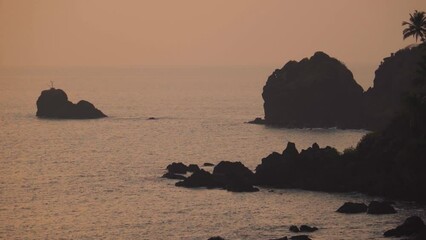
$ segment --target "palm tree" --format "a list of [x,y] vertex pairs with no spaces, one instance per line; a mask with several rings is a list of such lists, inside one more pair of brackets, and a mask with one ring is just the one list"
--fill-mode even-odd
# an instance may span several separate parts
[[407,25],[407,26],[408,27],[403,30],[403,39],[405,39],[411,36],[415,37],[417,43],[417,41],[420,36],[420,40],[423,42],[425,41],[426,33],[426,16],[425,12],[420,12],[416,10],[415,10],[413,14],[410,14],[410,17],[409,22],[404,21],[402,22],[402,26]]

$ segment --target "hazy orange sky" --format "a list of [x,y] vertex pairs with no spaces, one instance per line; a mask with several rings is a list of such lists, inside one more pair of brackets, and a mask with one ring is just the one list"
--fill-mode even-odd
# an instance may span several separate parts
[[318,50],[324,51],[348,64],[367,63],[378,63],[392,52],[413,43],[413,39],[403,41],[401,21],[408,19],[410,13],[414,10],[426,11],[426,0],[329,0],[325,1],[231,0],[214,0],[209,1],[193,0],[155,0],[150,1],[134,0],[0,0],[0,67],[33,66],[141,66],[172,65],[264,65],[281,66],[287,61],[293,59],[298,60],[311,55]]

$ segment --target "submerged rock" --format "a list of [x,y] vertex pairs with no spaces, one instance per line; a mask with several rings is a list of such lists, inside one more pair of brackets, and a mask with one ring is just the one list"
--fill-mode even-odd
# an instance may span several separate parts
[[173,163],[168,165],[166,168],[169,171],[167,172],[181,174],[186,174],[188,170],[188,166],[187,166],[181,162],[178,163],[174,162]]
[[308,235],[298,235],[290,237],[290,240],[311,240]]
[[396,211],[392,206],[392,205],[386,202],[383,202],[373,201],[369,204],[367,213],[370,214],[395,214],[396,212]]
[[420,217],[416,216],[413,216],[406,219],[403,224],[394,229],[389,230],[384,233],[385,238],[386,237],[394,237],[411,236],[417,234],[425,234],[426,228],[426,227],[423,221]]
[[162,177],[163,178],[173,179],[182,180],[186,179],[186,177],[182,175],[169,172],[165,173]]
[[337,211],[337,212],[342,213],[352,214],[359,213],[363,213],[367,212],[368,207],[366,204],[362,203],[345,202]]
[[292,232],[298,233],[299,232],[313,232],[318,230],[318,228],[317,227],[313,227],[306,225],[301,225],[300,228],[294,225],[293,225],[291,226],[290,226],[289,230]]
[[36,116],[42,118],[74,119],[91,119],[108,117],[98,109],[91,103],[87,101],[82,100],[75,104],[69,101],[67,95],[63,90],[59,89],[51,88],[51,89],[43,91],[37,100],[37,111]]

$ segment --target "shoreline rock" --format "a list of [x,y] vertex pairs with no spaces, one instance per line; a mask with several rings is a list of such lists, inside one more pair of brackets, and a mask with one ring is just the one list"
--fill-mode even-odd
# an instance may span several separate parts
[[[174,186],[192,188],[197,188],[204,187],[209,189],[216,188],[224,189],[231,192],[256,192],[260,190],[253,186],[255,183],[255,176],[253,172],[246,167],[240,162],[221,161],[218,165],[215,166],[212,173],[199,168],[196,164],[191,164],[188,166],[182,163],[172,163],[167,166],[168,173],[164,174],[163,177],[171,179],[176,179],[183,180],[176,183]],[[185,174],[188,172],[194,172],[188,177],[182,176],[178,174]]]
[[381,215],[384,214],[393,214],[397,213],[395,209],[392,206],[392,205],[386,202],[383,202],[373,201],[369,204],[367,214]]
[[348,214],[366,213],[368,209],[368,207],[366,204],[362,203],[345,202],[340,208],[336,210],[336,212]]
[[341,62],[323,52],[316,52],[311,58],[305,58],[300,61],[289,61],[280,69],[276,69],[268,78],[263,89],[262,97],[264,101],[264,119],[258,118],[247,123],[260,124],[290,128],[329,128],[378,130],[382,129],[391,122],[394,115],[400,111],[402,106],[400,100],[404,93],[411,89],[413,81],[419,79],[418,64],[426,53],[426,43],[414,47],[402,49],[386,57],[375,72],[374,86],[365,91],[354,79],[351,71]]
[[411,216],[405,220],[403,224],[393,229],[391,229],[387,231],[383,234],[385,237],[396,237],[411,236],[410,240],[411,239],[426,239],[426,227],[423,221],[420,217],[416,216]]

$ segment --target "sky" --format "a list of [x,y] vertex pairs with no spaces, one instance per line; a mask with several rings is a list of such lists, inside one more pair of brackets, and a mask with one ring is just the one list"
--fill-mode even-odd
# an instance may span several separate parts
[[321,50],[349,65],[357,65],[377,63],[397,50],[415,42],[413,38],[403,41],[401,22],[409,19],[409,14],[415,10],[426,11],[426,1],[422,0],[293,0],[168,0],[154,0],[150,1],[138,0],[0,0],[0,67],[77,66],[250,66],[273,66],[280,67],[290,60],[298,60],[312,55],[316,51]]

